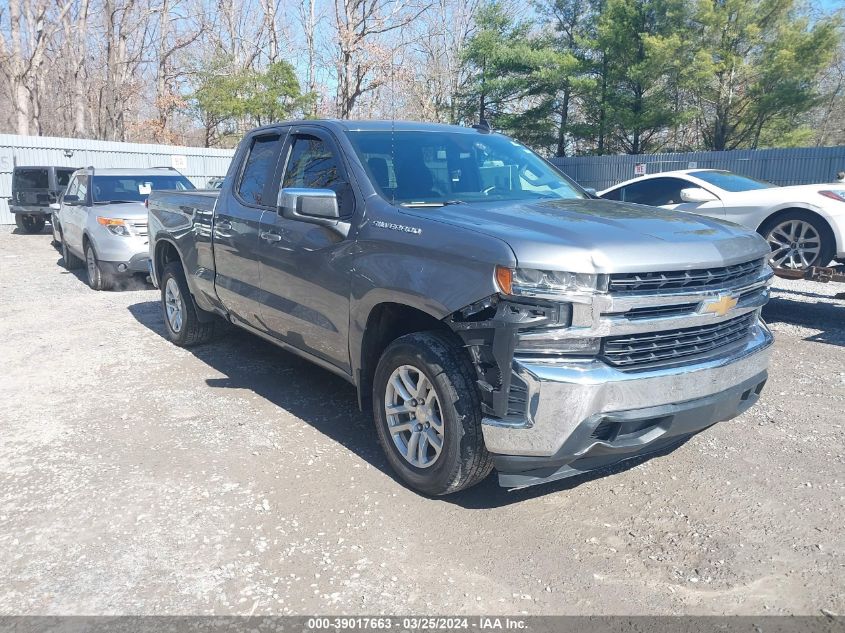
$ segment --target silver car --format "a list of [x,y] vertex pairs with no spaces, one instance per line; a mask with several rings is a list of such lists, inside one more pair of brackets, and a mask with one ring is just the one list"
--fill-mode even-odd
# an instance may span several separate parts
[[111,289],[120,276],[148,272],[148,249],[146,200],[152,190],[191,190],[196,189],[189,180],[173,168],[134,169],[96,169],[89,167],[75,172],[54,216],[55,228],[59,238],[65,267],[71,270],[86,265],[89,286],[97,291]]

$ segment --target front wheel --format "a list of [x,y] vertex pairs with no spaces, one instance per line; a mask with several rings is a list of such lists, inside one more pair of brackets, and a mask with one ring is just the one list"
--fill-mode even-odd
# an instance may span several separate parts
[[103,269],[90,242],[85,245],[86,264],[89,286],[95,290],[110,290],[114,284],[114,278],[109,272]]
[[15,218],[16,224],[18,228],[25,233],[30,234],[40,233],[44,229],[45,223],[45,218],[26,214],[16,213]]
[[214,333],[215,322],[212,317],[200,320],[199,316],[202,312],[200,308],[196,306],[187,284],[180,262],[171,262],[165,266],[161,278],[161,299],[167,336],[174,344],[184,347],[188,347],[206,342],[211,339]]
[[834,256],[835,244],[828,228],[818,217],[805,212],[795,211],[771,219],[761,227],[760,232],[768,242],[771,248],[770,264],[774,269],[805,270],[813,266],[826,266]]
[[470,487],[482,481],[492,470],[492,459],[483,442],[481,426],[481,408],[472,366],[460,347],[440,332],[423,332],[403,336],[391,343],[384,352],[377,366],[373,383],[373,407],[378,436],[390,464],[399,477],[411,487],[425,494],[444,495]]

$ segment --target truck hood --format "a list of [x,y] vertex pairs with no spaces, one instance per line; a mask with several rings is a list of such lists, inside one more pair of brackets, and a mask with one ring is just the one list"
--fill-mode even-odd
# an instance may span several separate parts
[[766,242],[756,233],[734,224],[701,216],[621,202],[589,199],[574,200],[512,201],[470,204],[462,203],[427,209],[406,209],[407,213],[468,229],[503,240],[510,245],[520,267],[592,273],[639,272],[693,269],[724,266],[763,257],[771,251]]
[[143,202],[128,202],[126,203],[98,204],[93,206],[92,210],[94,214],[99,217],[103,217],[136,221],[143,220],[146,224],[147,216],[147,209]]

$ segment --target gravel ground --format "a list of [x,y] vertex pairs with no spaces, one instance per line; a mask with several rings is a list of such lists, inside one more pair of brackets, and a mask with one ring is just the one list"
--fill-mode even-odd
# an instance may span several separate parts
[[165,341],[157,291],[142,284],[117,292],[97,293],[61,267],[48,235],[19,235],[4,227],[0,232],[0,321],[3,337],[0,388],[0,614],[299,614],[322,613],[732,614],[845,612],[845,441],[845,301],[831,298],[845,286],[778,281],[767,315],[777,338],[770,381],[760,404],[737,419],[717,425],[671,453],[604,474],[513,492],[501,490],[492,477],[476,488],[446,499],[427,500],[404,488],[388,472],[369,419],[357,412],[354,388],[334,376],[237,330],[209,345],[187,352]]

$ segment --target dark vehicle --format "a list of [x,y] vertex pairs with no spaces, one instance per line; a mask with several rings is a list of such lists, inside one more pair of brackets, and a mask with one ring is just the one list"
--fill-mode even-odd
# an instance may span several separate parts
[[15,217],[17,227],[27,233],[38,233],[43,230],[46,220],[50,219],[53,209],[50,205],[56,203],[68,185],[71,176],[76,168],[49,166],[16,166],[13,172],[10,208]]
[[518,487],[563,478],[669,448],[718,421],[734,417],[755,403],[765,384],[772,337],[760,317],[772,272],[766,263],[769,247],[757,233],[719,220],[626,203],[595,199],[526,147],[489,129],[397,122],[309,121],[274,125],[254,130],[241,142],[220,192],[152,192],[149,198],[150,274],[161,292],[166,334],[177,346],[208,342],[220,317],[308,359],[355,384],[361,407],[372,409],[379,438],[391,466],[408,485],[426,494],[447,494],[478,483],[496,467],[501,486]]

